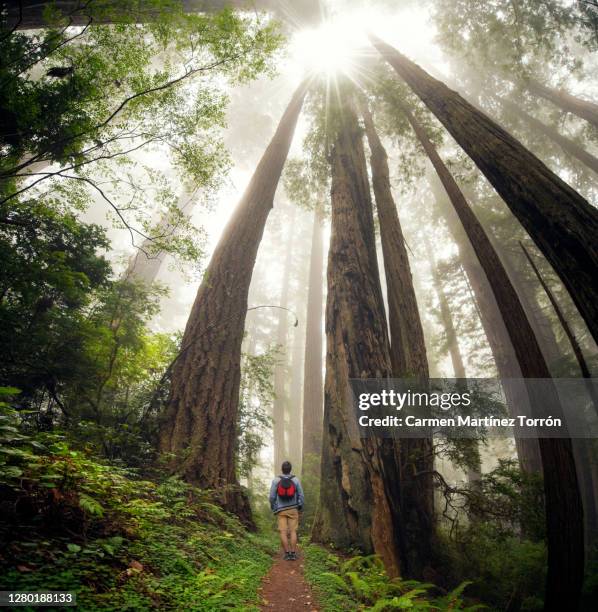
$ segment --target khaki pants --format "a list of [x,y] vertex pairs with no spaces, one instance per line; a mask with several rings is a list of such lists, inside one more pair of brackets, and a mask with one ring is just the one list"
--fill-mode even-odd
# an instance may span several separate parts
[[282,510],[277,513],[278,531],[292,533],[296,531],[298,527],[299,519],[299,513],[297,508],[290,508],[292,509]]

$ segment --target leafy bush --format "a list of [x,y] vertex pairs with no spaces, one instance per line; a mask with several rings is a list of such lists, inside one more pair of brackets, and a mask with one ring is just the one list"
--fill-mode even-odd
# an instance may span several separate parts
[[272,537],[247,533],[238,520],[215,505],[209,494],[173,478],[158,482],[137,479],[134,471],[103,463],[71,449],[55,435],[44,443],[38,441],[40,434],[34,437],[19,433],[15,411],[4,404],[0,416],[0,486],[3,499],[1,522],[0,588],[8,590],[40,590],[47,589],[76,591],[80,608],[90,611],[99,610],[187,609],[192,610],[236,609],[251,610],[258,599],[258,586],[269,568],[276,543]]
[[473,611],[485,607],[479,604],[466,605],[463,599],[463,592],[471,583],[465,581],[452,591],[441,593],[439,588],[432,584],[397,578],[393,579],[389,578],[379,557],[375,555],[365,556],[356,556],[344,562],[315,544],[306,549],[306,578],[313,586],[325,611],[350,610],[370,610],[378,612],[399,609],[407,609],[417,612],[433,610],[460,610]]

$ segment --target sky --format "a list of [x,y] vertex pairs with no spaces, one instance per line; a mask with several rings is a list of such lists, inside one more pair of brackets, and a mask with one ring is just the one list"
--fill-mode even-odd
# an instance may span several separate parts
[[[408,8],[397,11],[373,9],[371,1],[346,12],[338,0],[329,0],[331,17],[319,28],[307,27],[297,21],[296,15],[290,14],[294,31],[289,37],[288,44],[278,63],[276,77],[264,77],[240,87],[227,87],[227,93],[230,97],[224,140],[232,160],[232,167],[222,187],[211,200],[210,208],[196,206],[192,219],[194,224],[205,229],[207,236],[205,267],[226,223],[250,179],[261,154],[265,149],[294,90],[307,71],[326,73],[339,69],[354,73],[355,60],[363,53],[371,53],[367,38],[368,31],[374,32],[415,59],[442,72],[446,68],[440,51],[434,43],[435,32],[426,9],[419,3],[408,3]],[[172,332],[183,328],[194,299],[201,277],[197,274],[182,274],[173,268],[170,256],[158,279],[169,287],[171,296],[163,303],[163,313],[152,322],[157,330]],[[121,265],[135,253],[127,231],[109,228],[112,247],[111,259]],[[170,171],[166,151],[155,150],[139,154],[139,162],[164,171]],[[304,137],[309,126],[303,114],[299,120],[288,158],[300,156]],[[99,204],[87,213],[88,220],[105,224],[105,207]],[[277,203],[286,197],[280,185],[275,198],[275,216]],[[271,237],[267,227],[264,237],[265,244]],[[278,274],[280,270],[272,269],[272,275]]]

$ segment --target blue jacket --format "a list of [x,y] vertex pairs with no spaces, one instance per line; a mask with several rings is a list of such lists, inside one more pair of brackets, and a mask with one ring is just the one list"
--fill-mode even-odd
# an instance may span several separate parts
[[277,490],[278,484],[282,478],[278,475],[272,482],[270,491],[269,500],[271,508],[275,514],[283,510],[294,508],[302,509],[304,504],[304,496],[302,488],[298,478],[294,476],[291,477],[294,483],[295,483],[296,491],[294,498],[288,500],[284,500],[277,496]]

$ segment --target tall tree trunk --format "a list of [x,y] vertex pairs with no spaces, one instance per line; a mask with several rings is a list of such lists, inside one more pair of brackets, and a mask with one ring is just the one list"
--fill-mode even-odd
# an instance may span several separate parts
[[[166,256],[164,251],[153,253],[152,238],[148,238],[143,241],[140,249],[130,258],[128,266],[124,274],[124,278],[131,280],[141,280],[150,286],[156,280]],[[178,201],[178,205],[179,209],[188,219],[192,214],[195,203],[193,195],[184,187]],[[163,236],[173,235],[176,231],[176,227],[173,227],[169,222],[168,215],[161,217],[157,227],[158,232]]]
[[553,367],[562,358],[562,352],[558,342],[552,322],[545,312],[541,304],[538,300],[538,295],[529,278],[517,264],[512,253],[504,249],[500,250],[500,243],[495,239],[494,243],[495,249],[502,254],[501,260],[518,294],[520,300],[549,368]]
[[[581,347],[558,302],[552,291],[544,279],[539,269],[524,244],[520,241],[519,243],[522,250],[542,288],[546,294],[553,308],[569,342],[583,378],[591,379],[592,376],[582,351]],[[594,405],[594,409],[598,412],[598,402],[593,385],[591,382],[588,386],[588,393]]]
[[555,270],[568,290],[594,338],[598,340],[598,289],[594,280],[598,277],[598,211],[553,173],[539,160],[497,124],[441,82],[431,76],[393,48],[372,36],[373,43],[383,56],[437,117],[478,166],[528,232]]
[[466,379],[466,371],[461,351],[458,342],[457,335],[449,304],[444,290],[443,283],[436,263],[432,257],[430,264],[434,288],[439,304],[440,314],[446,338],[446,342],[455,378],[462,379]]
[[324,265],[323,238],[323,217],[321,208],[317,207],[314,211],[309,273],[304,364],[303,415],[303,465],[306,466],[306,456],[311,454],[319,457],[322,447],[323,405],[322,343],[323,293],[323,269]]
[[[424,336],[411,274],[411,270],[402,230],[390,184],[387,153],[376,131],[367,103],[363,101],[361,106],[365,129],[371,153],[370,164],[381,238],[387,289],[391,346],[390,352],[393,374],[397,378],[417,378],[425,382],[429,377],[429,371]],[[402,565],[403,575],[421,576],[425,567],[430,566],[435,532],[433,485],[433,461],[434,455],[432,439],[405,439],[400,440],[398,457],[400,469],[400,477],[396,499],[400,500],[396,514],[402,521],[401,530],[405,537]]]
[[532,78],[528,78],[523,82],[530,92],[551,102],[565,112],[570,112],[587,121],[598,129],[598,104],[585,100],[576,97],[563,90],[556,90],[544,85]]
[[[521,371],[512,344],[489,283],[455,211],[447,200],[446,192],[441,192],[442,186],[436,174],[428,176],[436,202],[445,219],[450,233],[458,247],[460,260],[468,279],[476,300],[481,322],[489,344],[502,385],[509,413],[513,416],[520,414],[529,414],[529,399],[525,388],[518,379],[522,377]],[[516,438],[515,442],[520,466],[523,471],[541,473],[542,467],[539,446],[537,440],[531,439]]]
[[302,385],[303,363],[302,362],[304,349],[301,336],[298,328],[294,328],[292,352],[291,355],[291,371],[290,396],[287,404],[288,408],[288,420],[287,437],[288,455],[293,467],[294,473],[301,473],[302,467],[302,406],[303,406],[301,393],[302,389]]
[[353,99],[343,86],[335,119],[334,145],[330,156],[332,171],[331,204],[331,240],[328,259],[328,291],[326,313],[326,331],[327,343],[323,449],[322,458],[320,503],[312,534],[316,541],[333,543],[338,546],[356,546],[367,552],[374,551],[380,555],[389,573],[397,576],[400,567],[398,535],[389,498],[391,488],[398,474],[393,440],[360,439],[348,384],[349,378],[385,378],[391,374],[388,336],[376,254],[373,217],[363,144]]
[[598,174],[598,158],[590,153],[574,141],[564,136],[551,126],[546,124],[532,116],[516,104],[507,99],[501,99],[502,104],[514,114],[525,122],[533,129],[539,132],[557,144],[567,153]]
[[[575,439],[573,444],[579,479],[582,489],[585,513],[585,532],[586,552],[591,549],[598,535],[598,518],[597,514],[598,502],[598,483],[595,479],[595,475],[589,466],[596,461],[595,452],[590,440],[584,439]],[[568,339],[583,378],[587,380],[586,388],[595,411],[598,411],[598,399],[589,368],[579,344],[555,296],[543,277],[532,256],[521,241],[520,246],[525,256],[548,298]]]
[[307,83],[302,83],[296,91],[233,216],[227,225],[211,259],[200,287],[183,336],[181,352],[173,368],[171,392],[160,429],[160,451],[174,454],[171,466],[187,480],[204,488],[212,488],[222,492],[222,503],[228,509],[249,520],[250,512],[246,498],[238,492],[235,465],[235,454],[240,374],[240,359],[249,287],[256,256],[266,222],[306,92]]
[[[288,351],[288,313],[284,310],[279,310],[279,315],[276,336],[276,342],[282,351],[282,357],[275,367],[274,376],[273,428],[274,464],[274,470],[278,472],[281,468],[282,462],[287,460],[287,449],[285,441],[285,407],[289,399],[287,392],[288,369],[290,358]],[[296,208],[292,206],[287,236],[285,240],[286,254],[284,262],[282,287],[279,305],[284,309],[288,308],[292,257],[295,232],[294,221],[296,213]]]
[[[548,553],[548,569],[546,591],[546,609],[562,609],[563,604],[576,607],[580,594],[584,570],[584,545],[582,504],[570,439],[544,439],[539,440],[541,457],[544,470],[544,487],[546,506]],[[440,157],[424,130],[407,107],[401,107],[437,173],[460,220],[491,286],[518,360],[524,378],[550,379],[550,372],[516,292],[497,254],[454,179]],[[536,398],[534,386],[528,389],[533,414],[536,407],[549,408],[547,414],[563,415],[555,390],[551,397]]]

